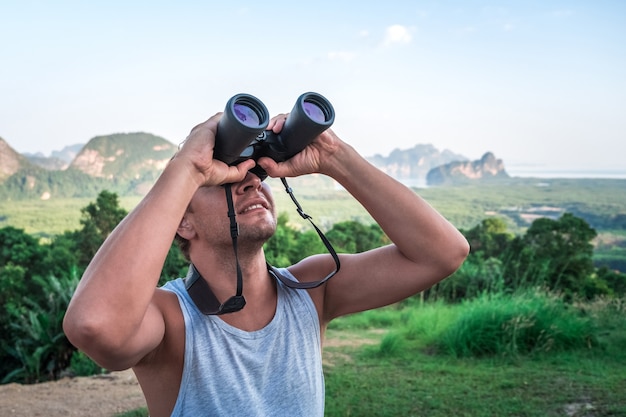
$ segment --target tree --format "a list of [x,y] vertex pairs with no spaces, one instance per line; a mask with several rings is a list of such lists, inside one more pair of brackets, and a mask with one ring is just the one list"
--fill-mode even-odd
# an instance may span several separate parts
[[281,212],[277,218],[277,224],[276,231],[272,237],[265,243],[264,248],[267,261],[272,265],[278,267],[285,267],[297,262],[295,259],[297,255],[297,243],[299,232],[293,228],[288,226],[288,215]]
[[483,220],[480,224],[469,230],[463,233],[470,244],[472,254],[479,254],[483,259],[487,259],[491,257],[500,257],[514,237],[512,233],[508,232],[506,224],[503,219],[492,217]]
[[44,251],[37,239],[32,236],[25,233],[23,229],[18,229],[10,226],[0,229],[0,266],[5,265],[17,265],[25,267],[30,270],[31,274],[41,274],[44,270],[41,261]]
[[337,223],[328,231],[327,236],[335,248],[337,252],[352,253],[358,253],[382,246],[390,242],[378,224],[367,225],[356,221],[345,221]]
[[104,190],[97,196],[96,202],[89,203],[87,206],[81,209],[82,217],[80,221],[82,228],[76,232],[75,238],[79,255],[79,264],[85,268],[104,241],[121,220],[126,216],[127,212],[119,206],[119,200],[117,194]]
[[553,290],[562,291],[569,295],[580,292],[583,288],[586,280],[595,271],[592,260],[593,254],[593,248],[591,241],[598,233],[584,220],[566,212],[557,220],[546,218],[541,218],[534,221],[523,237],[514,239],[509,246],[505,255],[506,273],[507,279],[516,278],[518,283],[528,282],[529,275],[535,277],[535,284],[542,284]]

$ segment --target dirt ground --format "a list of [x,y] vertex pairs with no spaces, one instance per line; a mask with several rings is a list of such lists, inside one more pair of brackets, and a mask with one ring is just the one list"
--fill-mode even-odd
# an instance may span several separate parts
[[110,417],[118,413],[142,407],[146,405],[140,388],[133,372],[130,370],[89,377],[65,378],[55,381],[29,385],[13,384],[0,385],[0,417],[6,417],[70,417],[75,416]]
[[[132,370],[87,377],[68,377],[55,381],[26,385],[13,383],[0,386],[0,417],[71,417],[75,416],[104,417],[111,417],[115,414],[147,406],[140,388]],[[324,342],[324,351],[323,358],[324,366],[332,366],[335,361],[351,360],[348,356],[336,349],[349,346],[354,347],[366,344],[378,343],[383,332],[373,330],[369,336],[362,333],[357,336],[348,332],[341,332],[341,336],[332,333]]]

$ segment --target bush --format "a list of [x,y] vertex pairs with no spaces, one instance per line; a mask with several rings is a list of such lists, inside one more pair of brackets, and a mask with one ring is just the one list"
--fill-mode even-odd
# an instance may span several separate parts
[[589,317],[585,317],[558,297],[536,291],[529,291],[513,295],[485,295],[464,304],[457,320],[446,329],[435,343],[438,348],[457,357],[475,356],[510,355],[529,354],[587,348],[598,345],[597,330]]
[[40,291],[40,297],[24,297],[20,306],[10,304],[5,306],[8,317],[7,334],[3,335],[3,343],[1,347],[3,359],[15,365],[12,370],[8,370],[7,374],[2,376],[2,383],[17,381],[29,383],[39,382],[43,380],[54,379],[66,368],[75,349],[68,341],[62,329],[62,323],[66,308],[78,282],[78,277],[74,271],[65,276],[58,278],[51,276],[46,278],[34,277],[33,279]]
[[78,350],[73,353],[70,362],[70,367],[71,371],[74,376],[89,376],[103,373],[104,370],[84,353]]

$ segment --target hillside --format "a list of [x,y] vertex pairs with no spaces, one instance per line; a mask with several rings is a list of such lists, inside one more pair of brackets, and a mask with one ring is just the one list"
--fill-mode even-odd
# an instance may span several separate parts
[[[11,199],[20,200],[33,198],[44,199],[54,198],[93,197],[104,188],[123,196],[140,196],[146,193],[176,151],[176,146],[163,138],[144,132],[122,133],[94,137],[84,145],[75,145],[56,152],[47,158],[41,154],[21,155],[0,138],[0,199]],[[410,185],[426,184],[428,176],[430,185],[448,184],[462,180],[481,180],[493,177],[507,177],[502,161],[488,152],[480,161],[470,161],[465,157],[447,150],[440,151],[431,144],[419,144],[409,149],[396,149],[387,156],[377,155],[366,159],[393,177]],[[333,182],[314,177],[294,179],[294,183],[306,182],[306,187],[334,188]]]
[[51,153],[50,157],[46,157],[43,153],[39,152],[34,154],[27,153],[23,154],[30,162],[45,169],[52,170],[65,170],[84,146],[84,144],[75,144],[67,146],[60,150],[54,151]]
[[460,181],[468,181],[500,179],[509,177],[505,170],[503,160],[497,159],[493,153],[487,151],[480,160],[472,161],[454,161],[434,168],[428,172],[426,180],[428,185],[432,186],[449,184]]
[[2,138],[0,138],[0,183],[1,183],[21,169],[30,167],[31,163],[23,156],[18,153]]
[[122,195],[144,195],[176,151],[176,146],[161,137],[141,132],[94,137],[76,153],[70,163],[61,161],[59,157],[71,154],[72,150],[68,149],[63,153],[54,154],[50,159],[39,155],[31,155],[27,158],[19,154],[4,141],[0,139],[0,198],[18,200],[34,198],[40,199],[78,197],[94,197],[104,188]]
[[71,163],[69,168],[77,170],[94,177],[121,180],[154,180],[174,154],[177,149],[174,145],[162,138],[146,133],[133,133],[131,134],[117,134],[106,136],[99,136],[92,139],[84,146]]
[[468,158],[447,150],[440,151],[431,144],[417,144],[412,148],[404,150],[399,149],[395,149],[386,157],[379,154],[372,157],[367,158],[370,162],[394,178],[401,180],[425,180],[428,172],[435,167],[455,161],[466,161]]

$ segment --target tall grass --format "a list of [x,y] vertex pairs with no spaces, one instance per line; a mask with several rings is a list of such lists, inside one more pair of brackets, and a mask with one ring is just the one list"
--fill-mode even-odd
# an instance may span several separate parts
[[423,305],[393,306],[338,319],[328,327],[333,330],[348,330],[374,328],[388,329],[378,349],[378,354],[393,355],[410,355],[415,349],[457,357],[519,356],[601,347],[599,324],[606,326],[607,316],[606,307],[596,308],[593,315],[589,303],[584,307],[566,303],[559,296],[538,290],[529,290],[513,294],[484,294],[474,299],[454,305],[437,302]]
[[[354,343],[339,343],[325,347],[326,411],[326,417],[363,416],[369,417],[427,415],[431,417],[465,416],[478,417],[509,416],[543,417],[548,416],[626,416],[626,368],[626,322],[623,318],[626,311],[626,300],[601,299],[591,303],[567,305],[556,296],[536,291],[510,295],[482,296],[475,300],[457,304],[406,302],[401,304],[339,318],[329,324],[327,339],[348,340]],[[147,416],[144,408],[122,416]],[[386,329],[383,335],[373,330]],[[481,347],[474,351],[468,347]]]
[[484,295],[464,304],[460,315],[440,336],[435,345],[442,350],[458,357],[477,357],[495,355],[508,355],[512,356],[545,352],[557,352],[599,346],[598,331],[593,321],[557,296],[535,290],[522,292],[511,296],[502,294]]
[[[536,291],[515,294],[484,295],[474,300],[454,305],[440,303],[414,304],[389,307],[373,316],[363,314],[338,319],[329,329],[330,337],[350,337],[357,341],[363,332],[374,333],[365,323],[366,317],[373,317],[377,323],[383,315],[388,329],[375,345],[347,346],[338,352],[336,348],[326,348],[335,360],[325,368],[326,382],[326,416],[394,416],[427,415],[432,417],[457,416],[485,417],[502,416],[626,416],[626,380],[624,376],[626,360],[626,322],[623,318],[626,311],[625,300],[608,299],[572,305],[565,303],[557,296]],[[388,321],[395,313],[395,321]]]

